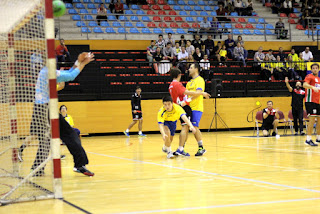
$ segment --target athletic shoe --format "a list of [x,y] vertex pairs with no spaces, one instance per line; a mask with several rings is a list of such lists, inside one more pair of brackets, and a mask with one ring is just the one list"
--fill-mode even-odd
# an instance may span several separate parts
[[83,167],[79,167],[78,169],[80,172],[81,173],[88,176],[94,176],[94,173],[89,171],[85,166],[81,166]]
[[306,134],[302,131],[301,133],[300,131],[300,135],[304,135]]
[[319,146],[316,144],[311,140],[309,141],[305,141],[305,144],[312,146]]
[[178,149],[172,154],[176,155],[189,156],[191,155],[183,150],[181,151]]
[[163,147],[162,148],[162,152],[167,153],[169,152]]
[[320,142],[320,140],[316,140],[315,144],[318,145]]
[[276,136],[278,134],[276,132],[272,132],[272,136]]
[[142,133],[138,135],[140,136],[138,137],[145,137],[148,136]]
[[65,155],[61,155],[60,158],[61,160],[62,158],[62,160],[66,158],[66,156]]
[[199,147],[199,148],[196,154],[194,155],[197,156],[202,156],[206,151],[203,147]]
[[21,148],[19,148],[18,151],[18,160],[21,162],[23,162],[23,158],[22,157],[23,154],[21,153],[23,152]]
[[295,132],[295,135],[298,135],[298,132]]
[[167,158],[170,159],[174,158],[174,156],[172,152],[168,152],[167,154]]
[[123,133],[128,137],[130,137],[129,132],[124,131]]
[[74,172],[81,173],[79,169],[75,167],[73,169]]

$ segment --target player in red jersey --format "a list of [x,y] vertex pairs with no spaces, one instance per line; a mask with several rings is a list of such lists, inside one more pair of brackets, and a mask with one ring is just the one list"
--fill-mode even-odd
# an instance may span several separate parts
[[[172,68],[170,71],[171,76],[173,79],[169,87],[169,91],[174,103],[175,103],[182,106],[185,111],[188,118],[191,119],[192,113],[192,111],[188,103],[192,100],[187,96],[191,96],[196,97],[202,95],[206,98],[210,98],[210,94],[209,94],[205,92],[197,92],[189,91],[184,87],[180,81],[181,77],[181,73],[180,69],[176,68]],[[185,122],[184,121],[180,119],[182,128],[179,139],[179,147],[174,154],[178,155],[189,156],[190,156],[189,153],[184,152],[184,146],[186,141],[187,141],[189,129]]]
[[[305,105],[309,120],[307,124],[307,133],[306,144],[312,146],[319,146],[316,144],[320,142],[320,102],[319,104],[320,96],[320,91],[319,93],[320,85],[320,78],[318,77],[319,71],[319,65],[317,64],[312,64],[311,67],[312,74],[307,75],[304,81],[303,87],[306,89],[305,98]],[[317,132],[317,136],[316,143],[313,142],[311,138],[312,132],[314,125],[316,116],[318,118],[316,128]]]

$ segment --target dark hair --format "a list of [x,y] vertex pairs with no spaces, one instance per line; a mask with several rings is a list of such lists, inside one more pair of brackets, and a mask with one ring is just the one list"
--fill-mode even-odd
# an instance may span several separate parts
[[194,69],[195,67],[198,71],[199,73],[200,71],[200,65],[198,63],[192,63],[191,66],[193,64],[194,65]]
[[151,43],[156,41],[152,40],[151,39]]
[[171,35],[173,34],[171,33],[169,32],[168,35],[172,34]]
[[178,42],[175,42],[176,45],[178,43],[180,46],[180,43]]
[[191,40],[188,40],[186,41],[191,43]]
[[181,73],[181,70],[177,68],[174,68],[174,67],[170,69],[170,74],[173,79],[177,78]]
[[168,96],[164,96],[162,100],[164,102],[173,102],[172,97],[167,95]]
[[162,33],[161,35],[160,33],[158,37],[161,37],[159,36],[163,37]]
[[182,34],[180,38],[184,38],[184,34],[183,36]]
[[62,111],[60,110],[64,107],[65,107],[67,111],[67,107],[65,105],[61,105],[59,109],[60,113]]
[[319,64],[315,63],[311,65],[311,70],[313,66],[317,66],[319,70]]
[[168,42],[167,45],[172,45],[171,42]]
[[221,43],[221,41],[218,41],[218,43]]
[[273,101],[267,101],[267,104],[271,102],[273,105]]
[[270,49],[269,48],[269,52],[274,50]]
[[140,86],[136,86],[136,89],[135,90],[141,89],[141,87]]

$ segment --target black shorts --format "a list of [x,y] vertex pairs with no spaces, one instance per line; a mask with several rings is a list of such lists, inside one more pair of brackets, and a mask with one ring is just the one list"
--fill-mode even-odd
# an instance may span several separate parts
[[261,130],[265,130],[270,131],[268,130],[273,129],[273,122],[268,121],[264,121],[261,127]]
[[30,135],[38,135],[36,136],[42,135],[47,132],[50,127],[50,124],[48,104],[34,104],[33,109],[32,118],[30,126]]
[[[188,105],[184,106],[183,108],[186,113],[187,118],[191,121],[192,113],[191,107]],[[181,125],[186,125],[186,124],[182,119],[181,117],[180,119]]]
[[141,120],[142,118],[142,113],[132,113],[133,120]]
[[308,116],[320,116],[320,104],[315,103],[311,102],[306,102],[305,105]]

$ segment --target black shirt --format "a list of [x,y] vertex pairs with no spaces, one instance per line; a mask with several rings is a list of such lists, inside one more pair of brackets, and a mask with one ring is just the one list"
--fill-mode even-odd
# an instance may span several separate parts
[[183,39],[185,40],[180,40],[179,42],[180,48],[182,46],[186,46],[187,40]]
[[288,56],[283,52],[279,52],[277,56],[280,56],[280,61],[283,62],[286,60],[284,59]]
[[[270,113],[267,118],[263,119],[264,124],[265,122],[268,123],[273,123],[273,122],[275,118],[275,112],[276,114],[275,109],[271,109],[270,112]],[[266,109],[263,109],[263,114],[266,113],[267,113],[268,108],[264,108]]]
[[200,62],[201,59],[203,59],[203,55],[201,51],[200,54],[200,56],[197,56],[199,55],[195,52],[194,51],[193,57],[195,61]]
[[193,39],[192,44],[196,50],[196,48],[199,48],[201,51],[201,47],[204,45],[203,41],[199,40],[194,40]]
[[131,101],[132,111],[136,110],[137,111],[141,111],[141,95],[139,95],[136,93],[135,92],[132,96]]
[[214,41],[212,39],[210,40],[207,39],[204,41],[205,49],[213,49],[214,47]]
[[159,62],[164,59],[162,58],[164,57],[162,53],[160,51],[159,55],[156,51],[154,54],[153,52],[153,59],[154,57],[155,61]]
[[303,109],[303,100],[305,96],[305,91],[301,89],[297,90],[299,89],[293,89],[291,93],[292,95],[292,100],[291,104],[292,108],[297,109]]

